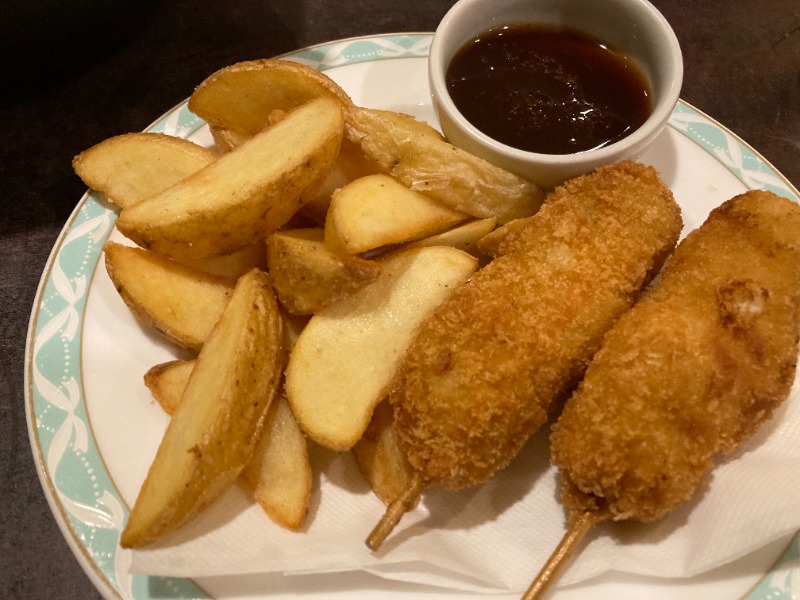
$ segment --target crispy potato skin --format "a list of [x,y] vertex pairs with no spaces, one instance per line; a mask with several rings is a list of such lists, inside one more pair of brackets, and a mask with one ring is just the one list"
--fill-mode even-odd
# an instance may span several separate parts
[[446,247],[415,248],[395,255],[384,263],[381,275],[371,284],[331,305],[314,315],[303,330],[292,349],[285,374],[285,390],[294,414],[303,431],[318,444],[335,451],[350,450],[362,436],[370,421],[375,407],[385,398],[399,364],[420,322],[472,275],[477,265],[475,257],[456,249]]
[[105,262],[107,273],[124,302],[143,323],[155,329],[171,341],[187,349],[199,351],[220,317],[234,288],[235,280],[211,274],[182,264],[150,251],[108,241],[104,246]]
[[200,513],[230,486],[253,455],[262,433],[267,411],[278,390],[284,358],[282,321],[267,273],[254,270],[240,279],[217,325],[212,332],[197,359],[180,401],[169,423],[120,538],[120,545],[125,548],[143,546],[177,529]]
[[167,414],[172,415],[179,406],[187,383],[195,364],[195,360],[174,360],[152,366],[146,373],[143,378],[145,386],[149,389],[155,400]]
[[421,193],[455,210],[480,218],[496,218],[498,223],[505,223],[513,219],[530,216],[540,207],[545,194],[538,186],[448,143],[432,128],[408,115],[354,106],[346,111],[345,137],[371,161],[378,172],[390,175],[411,189]]
[[360,440],[353,446],[352,451],[357,466],[377,497],[388,506],[400,497],[404,490],[409,486],[413,471],[405,456],[399,447],[394,429],[392,406],[385,400],[376,407],[371,420]]
[[[189,109],[212,125],[212,132],[222,133],[224,142],[233,142],[233,146],[238,145],[242,139],[254,135],[270,124],[270,117],[275,110],[287,111],[318,97],[329,97],[335,99],[344,107],[352,105],[352,101],[343,89],[327,76],[311,67],[290,61],[278,59],[256,59],[227,66],[211,74],[195,90],[189,100]],[[223,142],[223,147],[231,148]]]
[[145,198],[161,191],[199,170],[216,159],[218,153],[187,140],[161,133],[142,132],[123,134],[109,138],[82,152],[74,158],[72,164],[76,173],[86,185],[105,194],[110,201],[122,208],[133,205]]
[[657,520],[692,496],[705,481],[717,454],[733,450],[756,430],[788,394],[795,372],[800,311],[800,207],[768,192],[751,192],[730,200],[712,212],[707,222],[683,241],[670,260],[659,282],[607,335],[578,390],[568,402],[552,434],[553,461],[561,470],[565,504],[573,511],[595,511],[615,519],[633,518],[647,522]]
[[422,326],[406,355],[389,399],[394,407],[398,440],[412,465],[426,481],[452,489],[481,483],[510,462],[531,434],[543,424],[551,401],[569,391],[577,382],[605,332],[631,304],[676,243],[682,225],[680,211],[671,194],[652,168],[628,162],[600,169],[593,174],[569,182],[554,193],[536,215],[514,226],[502,243],[502,255],[474,275],[470,282],[459,288]]
[[[307,443],[289,408],[285,397],[278,395],[269,407],[265,418],[264,431],[256,446],[252,457],[243,469],[240,477],[253,494],[254,499],[277,524],[292,531],[300,530],[307,516],[313,482],[313,475],[310,467]],[[145,383],[160,406],[171,416],[177,409],[196,361],[192,360],[176,360],[153,366],[144,376]]]
[[191,261],[235,252],[264,240],[268,234],[282,226],[316,195],[317,190],[333,167],[338,154],[344,127],[343,115],[338,103],[332,99],[319,98],[295,109],[281,121],[177,184],[134,205],[122,210],[116,224],[119,231],[140,246],[183,261]]
[[252,458],[242,471],[241,477],[252,493],[256,501],[275,523],[292,531],[301,531],[308,515],[314,478],[309,459],[308,443],[296,421],[285,397],[279,396],[270,408],[266,420],[265,429]]
[[332,253],[325,247],[323,230],[319,228],[305,228],[276,232],[267,238],[267,263],[276,293],[283,307],[292,315],[311,315],[363,288],[379,276],[383,268],[381,263],[359,257]]

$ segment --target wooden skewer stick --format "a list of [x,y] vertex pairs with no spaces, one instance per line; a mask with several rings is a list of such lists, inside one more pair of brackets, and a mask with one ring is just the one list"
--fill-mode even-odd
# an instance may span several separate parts
[[600,519],[600,515],[592,512],[584,512],[573,516],[569,527],[561,541],[532,583],[521,600],[537,600],[541,599],[567,562],[575,553],[579,545],[585,536]]
[[388,536],[399,522],[404,514],[415,507],[427,485],[422,479],[418,473],[414,473],[410,481],[408,486],[398,498],[389,505],[383,516],[366,540],[366,545],[373,550],[378,550]]

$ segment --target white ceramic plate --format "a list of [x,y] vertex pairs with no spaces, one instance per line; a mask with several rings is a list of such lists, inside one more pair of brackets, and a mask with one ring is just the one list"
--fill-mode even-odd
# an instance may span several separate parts
[[[170,348],[141,328],[129,313],[119,310],[115,293],[99,264],[102,244],[111,233],[117,213],[97,195],[87,192],[65,226],[50,256],[33,306],[26,355],[26,406],[31,444],[42,485],[59,526],[83,569],[105,597],[142,600],[153,598],[391,598],[441,600],[465,594],[393,582],[363,573],[294,576],[267,575],[186,580],[129,574],[129,553],[118,548],[118,539],[143,472],[158,443],[166,418],[141,396],[132,399],[119,390],[141,389],[141,374],[158,361],[172,358]],[[642,160],[656,166],[682,206],[686,230],[699,226],[713,206],[746,189],[766,189],[797,201],[798,191],[756,152],[727,129],[682,101],[675,109],[668,128]],[[349,92],[357,104],[409,113],[435,124],[427,86],[426,61],[431,34],[396,34],[344,40],[300,50],[286,56],[325,71]],[[592,581],[592,598],[740,598],[751,600],[793,599],[800,595],[800,536],[787,547],[785,541],[771,545],[741,561],[687,581],[658,583],[634,577],[608,576]],[[185,103],[174,108],[148,128],[210,145],[211,139],[202,121],[189,112]],[[586,590],[557,589],[552,600],[575,600],[586,596]],[[109,356],[126,368],[110,371],[105,367]],[[501,600],[518,596],[497,594],[490,597]],[[118,339],[131,340],[120,347]]]

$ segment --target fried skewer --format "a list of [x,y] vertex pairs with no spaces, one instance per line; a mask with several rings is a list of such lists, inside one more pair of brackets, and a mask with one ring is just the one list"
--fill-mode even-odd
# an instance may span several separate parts
[[550,402],[572,390],[607,329],[632,303],[675,246],[681,227],[680,209],[654,169],[627,161],[576,179],[557,189],[535,216],[508,224],[501,239],[493,239],[495,259],[462,286],[422,325],[405,357],[389,399],[393,406],[398,442],[417,474],[411,487],[389,510],[367,539],[367,545],[376,550],[407,510],[414,506],[425,489],[433,484],[452,490],[483,483],[514,458],[531,434],[545,422]]
[[579,525],[604,520],[636,519],[644,523],[658,520],[694,496],[707,479],[717,456],[734,450],[750,437],[788,395],[795,376],[800,322],[800,206],[768,192],[749,192],[732,199],[713,211],[706,222],[682,242],[666,266],[660,280],[608,333],[574,395],[568,400],[551,436],[552,461],[560,469],[562,500],[569,512],[570,527],[564,539],[569,539],[570,552],[558,552],[544,567],[523,600],[539,599],[589,527]]

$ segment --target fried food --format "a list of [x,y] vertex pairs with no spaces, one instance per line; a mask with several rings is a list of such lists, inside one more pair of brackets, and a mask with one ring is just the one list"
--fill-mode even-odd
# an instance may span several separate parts
[[375,409],[370,422],[360,440],[353,446],[352,451],[357,466],[377,497],[387,505],[395,501],[409,485],[413,472],[405,456],[399,448],[394,430],[392,409],[388,401],[382,401]]
[[124,302],[142,322],[163,334],[166,338],[184,348],[199,351],[218,321],[234,288],[235,281],[187,266],[150,251],[108,241],[103,247],[107,273]]
[[86,185],[105,194],[107,199],[121,208],[131,206],[152,195],[158,193],[191,175],[217,159],[217,153],[188,140],[160,133],[143,132],[124,134],[107,139],[82,152],[73,159],[73,169]]
[[199,269],[211,274],[229,278],[236,280],[254,268],[266,270],[266,254],[264,243],[260,241],[232,253],[208,257],[200,259],[180,259],[182,263]]
[[120,545],[125,548],[143,546],[177,529],[202,511],[231,485],[253,455],[262,433],[268,408],[278,391],[282,368],[285,361],[282,343],[282,321],[268,275],[254,269],[239,280],[218,322],[200,352],[180,402],[169,423],[120,538]]
[[552,434],[553,462],[560,467],[565,487],[564,503],[573,511],[600,510],[612,519],[634,518],[646,522],[657,520],[693,496],[706,479],[717,454],[733,450],[763,423],[788,393],[795,375],[800,311],[800,207],[768,192],[750,192],[729,201],[713,211],[707,222],[680,245],[658,285],[610,331],[575,395],[570,399]]
[[263,59],[241,62],[222,68],[209,76],[195,89],[189,100],[189,109],[210,124],[216,133],[225,132],[235,137],[234,146],[239,145],[243,139],[253,136],[270,124],[270,118],[274,111],[289,111],[316,98],[325,97],[334,99],[343,107],[351,105],[350,97],[332,80],[322,73],[306,65],[282,59]]
[[285,375],[285,390],[295,416],[305,434],[322,446],[337,451],[350,450],[362,436],[372,417],[373,410],[385,397],[401,359],[420,322],[471,276],[477,266],[477,259],[466,253],[448,246],[413,249],[397,254],[385,262],[378,278],[370,284],[316,313],[300,334],[291,352]]
[[268,267],[278,299],[287,312],[294,315],[311,315],[356,292],[377,279],[383,269],[382,263],[355,256],[333,253],[325,245],[323,228],[301,228],[278,231],[270,235],[267,241],[267,259]]
[[177,184],[122,210],[116,225],[121,233],[139,245],[177,259],[190,260],[231,253],[264,240],[268,234],[282,226],[305,204],[311,200],[334,164],[343,134],[344,122],[339,102],[326,98],[318,98],[293,110],[281,121],[257,134],[243,144]]
[[[559,467],[563,488],[562,501],[568,509],[573,530],[586,529],[600,519],[656,521],[691,498],[707,480],[718,454],[732,451],[753,434],[787,396],[795,376],[800,322],[800,206],[768,192],[752,191],[730,200],[712,212],[707,221],[680,244],[658,283],[608,333],[575,394],[569,399],[553,431],[551,443],[553,463]],[[539,598],[544,580],[557,568],[548,565],[524,598]]]
[[482,255],[477,245],[478,241],[494,230],[496,223],[496,218],[487,219],[474,219],[439,234],[432,235],[409,243],[404,247],[410,248],[440,245],[454,247],[477,256]]
[[243,469],[241,477],[252,492],[255,500],[270,517],[280,526],[293,531],[301,530],[308,515],[313,485],[313,475],[309,457],[308,442],[298,425],[284,396],[279,396],[270,408],[266,418],[265,429],[252,458]]
[[[569,392],[577,382],[605,332],[631,304],[674,247],[682,225],[679,207],[653,168],[626,161],[575,179],[555,191],[536,215],[513,227],[502,242],[502,254],[451,295],[423,324],[406,355],[390,397],[399,443],[415,470],[422,487],[435,483],[450,490],[483,483],[513,459],[530,435],[545,422],[551,402]],[[374,547],[382,541],[377,530],[367,543]]]
[[455,210],[410,189],[388,175],[376,174],[359,178],[336,190],[332,195],[325,223],[325,245],[333,252],[348,254],[364,253],[387,245],[407,242],[442,232],[466,220],[470,215]]
[[530,216],[537,211],[545,195],[538,186],[446,142],[430,127],[407,115],[353,106],[346,111],[346,139],[359,148],[366,157],[375,163],[377,171],[391,176],[413,190],[421,193],[455,210],[480,218],[496,218],[498,223],[505,223],[513,219]]
[[[276,524],[295,532],[302,527],[308,513],[313,480],[309,457],[307,441],[292,414],[285,397],[279,394],[272,403],[265,417],[264,430],[251,458],[242,471],[241,479],[252,493],[255,500]],[[174,360],[169,362],[156,365],[147,371],[143,379],[158,404],[171,416],[179,406],[195,364],[196,360]]]
[[170,415],[174,414],[180,404],[182,396],[195,365],[195,360],[188,360],[176,359],[153,366],[146,372],[143,378],[144,384],[150,391],[153,397],[165,412]]

